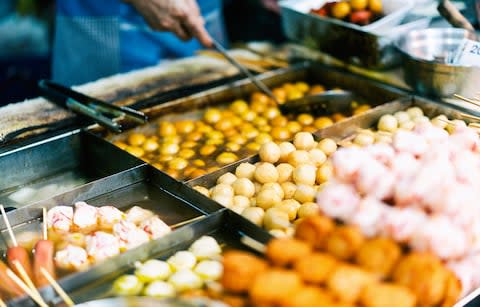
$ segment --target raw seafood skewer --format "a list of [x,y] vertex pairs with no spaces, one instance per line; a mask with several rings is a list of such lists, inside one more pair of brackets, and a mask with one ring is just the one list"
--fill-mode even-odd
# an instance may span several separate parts
[[7,274],[13,281],[16,285],[17,285],[26,293],[41,307],[48,307],[48,306],[40,296],[36,294],[11,270],[7,268]]
[[74,306],[75,304],[71,298],[68,295],[55,280],[50,274],[47,270],[42,267],[40,270],[43,275],[48,281],[59,295],[66,304],[68,306]]
[[6,226],[12,242],[13,247],[9,247],[7,250],[7,261],[9,265],[14,271],[16,274],[21,275],[15,263],[16,259],[24,269],[28,277],[32,280],[32,268],[30,259],[29,255],[27,251],[24,247],[18,245],[11,226],[6,214],[5,210],[3,205],[0,205],[0,210],[2,214],[4,222]]
[[55,272],[54,255],[55,249],[53,241],[49,240],[48,241],[47,219],[47,215],[46,208],[42,208],[43,221],[42,225],[43,235],[43,239],[38,241],[35,245],[34,249],[35,253],[34,255],[33,272],[35,279],[36,286],[40,288],[49,284],[49,282],[41,272],[42,269],[45,269],[54,279],[56,276]]

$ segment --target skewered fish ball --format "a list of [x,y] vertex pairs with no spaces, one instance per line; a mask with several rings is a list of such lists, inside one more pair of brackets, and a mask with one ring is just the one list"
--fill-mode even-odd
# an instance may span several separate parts
[[217,261],[211,260],[204,260],[200,262],[199,262],[193,271],[204,280],[207,281],[214,281],[219,280],[221,276],[223,271],[223,267],[221,263]]
[[174,287],[169,283],[164,281],[156,280],[147,285],[143,290],[143,295],[151,297],[160,298],[168,298],[175,297],[176,293],[176,291]]
[[195,255],[197,259],[213,259],[219,257],[221,253],[221,248],[217,241],[213,237],[209,236],[203,236],[194,242],[188,250]]
[[196,265],[197,261],[195,256],[192,252],[186,251],[179,251],[169,258],[168,258],[167,262],[171,267],[174,271],[180,271],[192,269]]
[[136,269],[134,274],[137,276],[140,281],[144,283],[148,283],[157,280],[166,280],[172,273],[170,266],[167,262],[154,259],[150,259],[152,260],[148,260],[142,264],[139,264]]
[[143,283],[134,275],[124,275],[116,280],[113,284],[113,289],[116,294],[122,296],[133,296],[137,295],[141,292],[143,287]]

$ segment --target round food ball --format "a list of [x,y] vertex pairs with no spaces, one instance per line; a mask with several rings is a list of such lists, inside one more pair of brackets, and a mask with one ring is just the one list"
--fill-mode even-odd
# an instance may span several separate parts
[[316,177],[316,172],[317,170],[315,166],[307,164],[303,164],[303,165],[298,166],[294,169],[292,177],[294,181],[297,185],[300,184],[311,185],[312,187],[315,183]]
[[445,129],[448,124],[448,120],[447,116],[442,114],[443,115],[439,115],[432,119],[431,122],[434,126],[444,129]]
[[414,118],[413,121],[416,124],[428,122],[431,120],[428,117],[424,116],[418,116]]
[[310,256],[312,252],[312,247],[307,243],[298,239],[293,238],[289,239],[273,239],[267,244],[266,253],[267,258],[275,265],[280,266],[285,266],[292,265],[296,262],[302,259]]
[[139,280],[139,278],[134,275],[124,275],[114,281],[113,285],[113,289],[116,294],[122,296],[133,296],[138,295],[141,291],[143,287],[144,284]]
[[315,142],[314,138],[312,134],[308,132],[300,132],[295,135],[293,143],[297,150],[308,150],[306,151],[313,149],[315,146]]
[[278,193],[273,189],[266,189],[268,190],[263,190],[258,193],[256,197],[256,206],[266,210],[278,204],[282,201],[282,199]]
[[160,281],[158,280],[151,283],[145,287],[143,291],[143,295],[151,297],[162,298],[167,298],[174,297],[176,294],[175,288],[169,283],[164,281]]
[[380,119],[377,126],[378,130],[390,132],[395,132],[398,127],[398,122],[396,118],[392,115],[386,114],[388,115],[383,115]]
[[280,209],[276,208],[270,208],[265,212],[264,221],[264,227],[268,230],[278,229],[283,230],[287,229],[290,225],[289,217],[287,213]]
[[211,259],[218,258],[221,254],[222,250],[216,239],[210,236],[203,236],[198,239],[190,246],[189,251],[195,255],[197,259]]
[[310,159],[310,160],[314,166],[318,167],[324,164],[327,159],[327,157],[325,153],[322,150],[315,148],[309,151]]
[[280,159],[278,159],[282,162],[287,162],[290,154],[296,150],[295,146],[292,143],[288,142],[283,142],[279,144],[280,153]]
[[289,164],[295,167],[305,164],[309,164],[311,163],[310,158],[310,156],[308,152],[303,150],[295,150],[289,154],[288,161]]
[[331,163],[325,163],[317,169],[316,176],[316,182],[317,184],[321,184],[326,182],[332,177],[333,173],[333,167]]
[[250,180],[254,178],[254,176],[256,168],[253,164],[246,162],[245,163],[241,163],[236,169],[235,174],[238,178],[246,178],[250,179]]
[[255,186],[252,181],[246,178],[238,178],[232,185],[235,195],[241,195],[247,197],[253,197],[255,193]]
[[318,142],[317,148],[321,150],[328,156],[329,156],[335,152],[336,152],[337,148],[337,144],[333,139],[329,138],[325,138]]
[[212,188],[211,194],[212,196],[219,195],[223,195],[231,197],[235,196],[234,195],[234,190],[232,186],[227,184],[221,183],[222,184],[217,184],[216,186]]
[[261,147],[259,153],[261,161],[265,162],[274,163],[278,162],[278,159],[279,161],[281,155],[281,151],[278,145],[273,142],[265,142]]
[[298,219],[299,218],[305,218],[312,215],[316,215],[320,212],[319,207],[316,203],[312,202],[306,202],[300,206],[297,212]]
[[313,202],[315,198],[316,192],[314,187],[309,185],[301,184],[298,185],[294,195],[294,199],[300,202],[300,203]]
[[208,189],[204,187],[200,186],[194,186],[193,189],[204,195],[208,197],[210,197],[210,193]]
[[407,112],[403,111],[399,111],[395,113],[394,112],[394,117],[396,118],[398,123],[400,124],[406,121],[408,121],[410,120],[410,116]]
[[417,117],[423,116],[424,114],[422,109],[418,107],[410,107],[412,108],[408,108],[406,112],[407,112],[411,119],[415,119]]
[[265,213],[265,212],[262,208],[256,207],[248,207],[243,211],[241,215],[252,222],[253,223],[260,227],[263,225],[263,221]]
[[367,8],[368,4],[368,0],[351,0],[350,3],[352,9],[355,10],[365,10]]
[[365,146],[373,144],[375,142],[375,138],[373,134],[372,133],[368,133],[362,132],[356,135],[353,141],[356,144],[361,146]]
[[[238,208],[242,208],[244,209],[250,206],[250,200],[248,197],[240,195],[236,195],[233,199],[233,206],[237,207]],[[241,210],[240,213],[244,211],[242,210]]]
[[284,198],[286,199],[290,199],[294,197],[297,187],[293,182],[285,182],[281,184],[281,186],[284,192]]
[[331,10],[332,16],[338,19],[343,19],[347,17],[350,14],[351,10],[349,3],[345,2],[339,2],[334,4]]
[[293,166],[287,163],[282,163],[276,166],[279,175],[278,182],[281,183],[291,180],[294,168]]
[[407,121],[406,121],[400,124],[399,128],[404,130],[408,130],[410,131],[414,129],[415,127],[415,122],[411,120]]
[[179,271],[193,269],[197,262],[195,255],[191,252],[187,251],[179,251],[169,258],[168,257],[167,262],[171,267],[174,271]]
[[330,126],[334,124],[333,120],[331,118],[324,116],[322,116],[315,120],[314,125],[317,129],[323,129]]
[[232,185],[237,179],[237,177],[233,174],[229,172],[228,172],[224,174],[217,179],[217,184],[223,184]]
[[275,205],[274,208],[278,208],[282,210],[288,214],[290,222],[295,220],[297,216],[297,212],[300,207],[301,206],[299,202],[293,199],[286,199],[288,200],[284,200],[279,204]]
[[231,196],[219,194],[215,195],[213,195],[211,196],[212,200],[216,201],[216,202],[225,207],[231,207],[233,204],[233,197]]
[[203,285],[203,280],[196,274],[190,270],[184,270],[178,271],[170,277],[169,282],[176,290],[176,291],[181,292],[189,290],[200,289]]
[[145,262],[137,267],[134,274],[139,278],[139,280],[145,283],[151,282],[155,280],[166,280],[172,273],[170,266],[167,262],[159,260],[154,259],[150,259]]
[[372,12],[377,14],[381,14],[383,10],[382,0],[369,0],[369,8]]
[[144,143],[146,139],[145,135],[144,135],[140,133],[133,133],[129,135],[128,139],[128,143],[132,146],[140,146]]
[[278,182],[279,175],[277,170],[273,164],[266,162],[259,164],[255,171],[254,178],[260,183]]
[[278,183],[266,183],[261,187],[260,191],[267,190],[274,190],[283,200],[284,194],[284,192],[280,184]]
[[204,260],[197,264],[197,265],[194,270],[194,272],[204,280],[207,281],[214,281],[219,280],[223,272],[223,265],[219,261],[211,260]]

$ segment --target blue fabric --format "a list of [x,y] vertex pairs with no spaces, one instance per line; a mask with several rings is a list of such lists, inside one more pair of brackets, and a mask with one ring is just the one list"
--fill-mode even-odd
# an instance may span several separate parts
[[[184,43],[172,33],[151,31],[141,16],[137,13],[133,7],[120,0],[57,0],[57,11],[52,70],[54,80],[69,85],[85,83],[103,77],[114,74],[157,64],[163,59],[179,58],[194,55],[195,51],[203,48],[196,39]],[[226,38],[221,10],[221,0],[198,0],[199,5],[206,22],[207,31],[219,41],[226,43]]]

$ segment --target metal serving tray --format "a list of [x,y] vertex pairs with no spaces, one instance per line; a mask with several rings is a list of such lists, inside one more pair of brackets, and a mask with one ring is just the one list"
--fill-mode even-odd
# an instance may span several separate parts
[[[176,224],[205,216],[223,209],[223,207],[211,201],[200,194],[163,173],[147,165],[142,165],[129,170],[82,186],[71,191],[48,200],[41,201],[8,213],[8,217],[17,238],[28,232],[36,233],[40,238],[42,207],[49,209],[58,205],[72,206],[76,201],[85,201],[93,206],[110,205],[125,210],[135,205],[151,210],[170,226]],[[60,284],[68,293],[105,275],[111,274],[127,264],[163,250],[163,244],[157,239],[91,267],[86,271],[68,274],[58,280]],[[1,234],[0,253],[4,256],[9,239],[3,219],[0,223]],[[41,290],[42,296],[47,300],[51,300],[53,293],[51,287],[47,287]],[[25,306],[34,302],[24,298],[12,301],[13,305]],[[178,231],[174,230],[173,235]],[[177,238],[172,241],[177,242]]]
[[[130,252],[125,253],[87,271],[64,279],[59,282],[76,303],[80,303],[101,298],[112,296],[111,287],[114,279],[131,271],[135,262],[155,258],[166,259],[177,251],[186,249],[196,240],[204,235],[210,235],[216,238],[220,244],[224,245],[226,249],[249,249],[241,243],[240,238],[245,235],[261,243],[266,243],[270,240],[271,236],[248,221],[226,209],[222,209],[201,220],[182,227],[168,235],[144,245]],[[44,298],[53,303],[62,303],[59,297],[50,292],[42,291]],[[32,301],[26,298],[11,302],[12,306],[34,306]]]
[[[144,163],[127,154],[116,147],[89,133],[76,130],[66,133],[16,149],[9,151],[0,154],[0,167],[2,174],[0,181],[0,203],[7,207],[16,208],[57,195],[85,183],[123,171]],[[21,192],[28,193],[23,195],[23,200],[19,200]]]
[[394,41],[399,34],[405,33],[410,30],[422,28],[428,26],[429,20],[424,21],[420,20],[415,21],[399,26],[392,28],[388,35],[384,34],[377,34],[363,30],[358,26],[330,18],[321,17],[316,15],[297,11],[285,3],[281,4],[282,26],[286,37],[295,42],[301,43],[306,46],[329,54],[345,62],[366,68],[380,70],[391,68],[397,65],[401,62],[401,57],[394,45]]
[[[259,75],[261,80],[271,87],[277,86],[287,82],[304,81],[321,84],[329,88],[338,87],[352,91],[355,95],[355,99],[362,103],[367,103],[373,106],[380,105],[398,98],[404,96],[405,92],[387,85],[369,80],[363,77],[357,76],[341,70],[324,66],[311,62],[304,62],[285,69],[281,69]],[[151,134],[158,128],[158,122],[165,121],[176,121],[184,119],[195,120],[200,120],[205,109],[212,106],[221,107],[236,99],[247,97],[258,89],[248,80],[242,80],[228,85],[222,86],[180,99],[147,108],[143,111],[151,118],[155,118],[155,122],[135,128],[136,132]],[[119,135],[105,135],[109,141],[124,141],[132,130]],[[253,155],[252,151],[247,148],[243,148],[236,153],[240,159]],[[204,157],[197,157],[206,161],[207,167],[215,163],[213,155],[209,159]],[[218,148],[216,152],[221,152],[223,148]],[[335,110],[333,105],[329,108]]]

